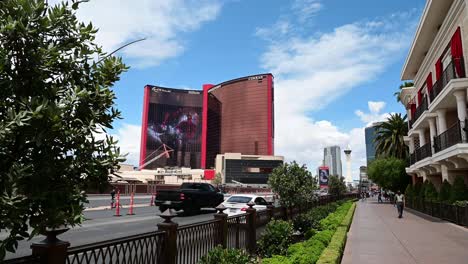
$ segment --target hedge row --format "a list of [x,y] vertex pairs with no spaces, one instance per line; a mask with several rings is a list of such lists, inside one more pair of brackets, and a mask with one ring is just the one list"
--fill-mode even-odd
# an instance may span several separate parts
[[[319,259],[323,252],[331,242],[336,230],[340,228],[345,219],[349,222],[353,218],[348,219],[349,212],[354,203],[348,201],[337,208],[335,212],[331,213],[325,218],[320,221],[320,231],[318,231],[309,239],[303,242],[297,243],[292,245],[288,248],[286,256],[278,256],[276,255],[271,258],[263,259],[262,264],[303,264],[316,263]],[[345,227],[345,233],[347,231]]]
[[327,248],[323,252],[319,259],[318,258],[317,264],[339,264],[341,261],[341,257],[344,250],[347,237],[347,233],[351,225],[356,205],[357,204],[353,204],[344,218],[342,222],[335,232]]

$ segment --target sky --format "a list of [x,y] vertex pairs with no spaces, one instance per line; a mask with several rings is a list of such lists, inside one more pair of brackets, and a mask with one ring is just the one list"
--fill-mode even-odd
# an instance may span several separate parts
[[269,72],[275,77],[275,154],[284,156],[287,161],[295,161],[308,166],[313,173],[323,160],[323,148],[329,145],[350,146],[352,150],[353,179],[359,179],[359,167],[366,164],[364,128],[373,122],[385,120],[389,113],[404,112],[403,106],[398,103],[393,95],[401,83],[400,73],[425,4],[424,0],[398,0],[386,1],[364,0],[193,0],[92,0],[81,5],[78,14],[79,19],[86,22],[91,21],[99,30],[96,40],[107,51],[112,51],[128,42],[142,38],[147,39],[123,49],[118,54],[130,68],[114,87],[117,96],[116,105],[122,112],[123,119],[116,121],[113,130],[107,131],[118,139],[121,151],[128,154],[126,163],[137,165],[139,159],[143,90],[147,84],[178,88],[200,89],[204,83],[218,83],[243,76]]

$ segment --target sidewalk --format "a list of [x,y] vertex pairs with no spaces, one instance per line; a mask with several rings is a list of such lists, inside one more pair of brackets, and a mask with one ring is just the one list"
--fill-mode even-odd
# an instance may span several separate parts
[[375,263],[383,264],[412,263],[429,264],[433,263],[468,264],[468,229],[443,221],[405,210],[402,220],[397,218],[397,209],[390,204],[378,204],[376,199],[368,199],[364,202],[358,201],[352,225],[350,229],[344,254],[342,264],[358,263],[356,264]]

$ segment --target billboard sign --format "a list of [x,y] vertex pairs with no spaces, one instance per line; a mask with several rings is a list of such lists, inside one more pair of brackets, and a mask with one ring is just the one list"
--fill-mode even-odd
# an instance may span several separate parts
[[195,91],[190,91],[153,87],[149,101],[147,122],[146,141],[146,161],[159,155],[163,150],[159,148],[164,144],[174,150],[169,157],[164,155],[145,167],[148,169],[152,169],[160,167],[184,167],[199,168],[200,164],[201,138],[201,126],[202,96],[201,92]]
[[319,167],[319,183],[321,188],[326,187],[328,186],[329,174],[329,168],[326,166],[321,166],[323,167]]

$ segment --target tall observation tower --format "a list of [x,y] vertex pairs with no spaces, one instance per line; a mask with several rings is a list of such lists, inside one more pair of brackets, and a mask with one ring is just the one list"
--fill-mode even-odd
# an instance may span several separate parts
[[346,171],[345,180],[346,184],[353,183],[353,180],[351,174],[351,152],[352,152],[348,144],[347,148],[345,148],[344,152],[346,156]]

